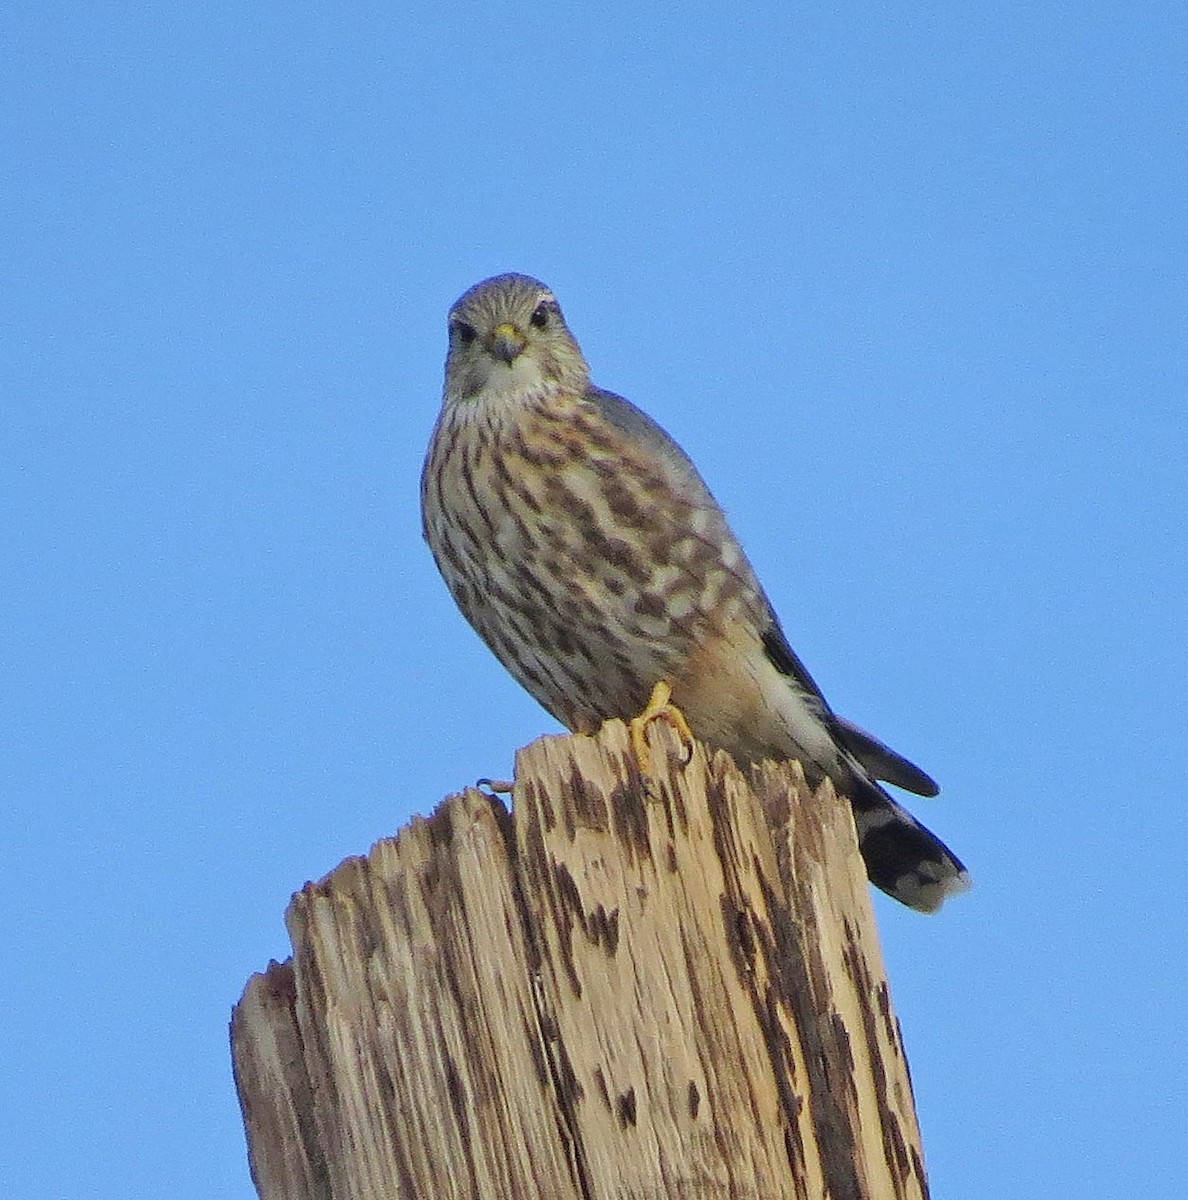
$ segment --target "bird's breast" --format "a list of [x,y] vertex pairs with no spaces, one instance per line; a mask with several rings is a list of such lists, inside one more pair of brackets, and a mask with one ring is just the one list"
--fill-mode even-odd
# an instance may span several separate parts
[[513,674],[548,708],[573,727],[593,726],[609,716],[630,716],[642,708],[656,679],[673,676],[699,643],[754,605],[755,586],[740,568],[738,549],[715,510],[708,513],[641,449],[573,404],[564,411],[530,410],[514,423],[473,414],[465,421],[441,422],[427,461],[423,494],[426,537],[459,607]]

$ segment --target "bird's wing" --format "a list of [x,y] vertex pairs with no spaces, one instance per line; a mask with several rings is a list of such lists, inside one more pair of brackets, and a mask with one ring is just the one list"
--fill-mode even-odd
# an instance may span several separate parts
[[847,719],[833,716],[833,732],[835,737],[873,777],[922,796],[929,797],[939,794],[939,786],[928,774],[875,737]]
[[820,717],[831,726],[837,719],[832,712],[821,690],[789,643],[768,600],[767,604],[770,621],[762,637],[763,646],[768,658],[778,671],[794,682],[800,691],[814,702],[813,707],[818,708]]
[[935,796],[939,791],[938,785],[928,774],[856,724],[834,713],[817,685],[789,644],[773,611],[770,624],[763,638],[764,647],[769,659],[780,672],[791,679],[801,691],[812,697],[819,703],[821,715],[835,741],[845,750],[874,778],[923,796]]
[[671,463],[684,478],[685,484],[693,489],[699,502],[717,505],[693,462],[676,441],[653,419],[627,399],[606,390],[592,386],[586,392],[585,399],[596,407],[603,418],[613,427],[629,439],[639,444],[658,458]]
[[[587,399],[596,405],[605,419],[627,437],[651,450],[656,456],[676,465],[686,489],[697,503],[715,510],[719,515],[723,535],[733,540],[735,535],[729,528],[719,506],[693,463],[677,443],[659,424],[629,401],[613,393],[592,387],[587,393]],[[757,622],[766,628],[761,637],[765,651],[779,672],[788,677],[804,695],[810,706],[824,722],[832,721],[833,716],[821,691],[787,641],[771,604],[762,589],[743,551],[739,546],[741,560],[758,598],[760,609],[753,614]]]
[[[936,795],[939,787],[925,772],[856,725],[833,712],[816,682],[788,642],[769,600],[763,595],[768,620],[762,639],[765,652],[776,669],[794,685],[827,728],[837,744],[851,755],[872,777],[924,796]],[[586,399],[597,407],[604,419],[626,436],[677,467],[684,485],[698,502],[718,507],[696,467],[679,445],[659,424],[625,398],[592,386],[586,393]]]

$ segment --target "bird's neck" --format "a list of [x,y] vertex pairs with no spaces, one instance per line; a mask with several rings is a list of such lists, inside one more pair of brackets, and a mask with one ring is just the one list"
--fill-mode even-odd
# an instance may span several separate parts
[[478,424],[490,434],[498,435],[501,430],[520,427],[527,421],[543,416],[564,419],[576,412],[581,402],[580,398],[558,383],[544,379],[537,375],[531,383],[516,387],[508,386],[501,380],[490,381],[482,390],[464,402],[454,404],[449,411],[450,423],[458,428]]

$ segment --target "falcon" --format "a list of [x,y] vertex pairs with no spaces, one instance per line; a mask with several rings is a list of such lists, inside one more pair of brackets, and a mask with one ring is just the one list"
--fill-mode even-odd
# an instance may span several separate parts
[[665,431],[631,402],[592,384],[586,361],[550,288],[527,275],[505,274],[483,281],[464,293],[450,312],[443,401],[420,481],[423,531],[443,578],[461,611],[508,670],[552,715],[574,732],[594,733],[607,718],[631,719],[641,749],[640,721],[663,715],[741,763],[798,758],[813,781],[827,776],[850,801],[868,877],[876,886],[915,910],[935,912],[948,896],[968,889],[969,875],[954,854],[890,795],[882,783],[932,797],[938,785],[922,770],[834,711],[792,648],[748,559],[694,464]]

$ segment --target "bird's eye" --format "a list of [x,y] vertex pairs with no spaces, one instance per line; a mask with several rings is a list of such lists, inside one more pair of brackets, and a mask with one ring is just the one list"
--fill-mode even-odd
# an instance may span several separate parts
[[473,342],[476,336],[476,330],[472,325],[460,320],[451,321],[451,331],[458,340],[464,344],[469,344]]
[[542,329],[546,327],[549,321],[550,313],[550,305],[546,302],[542,302],[535,309],[530,319],[530,324],[538,329]]

